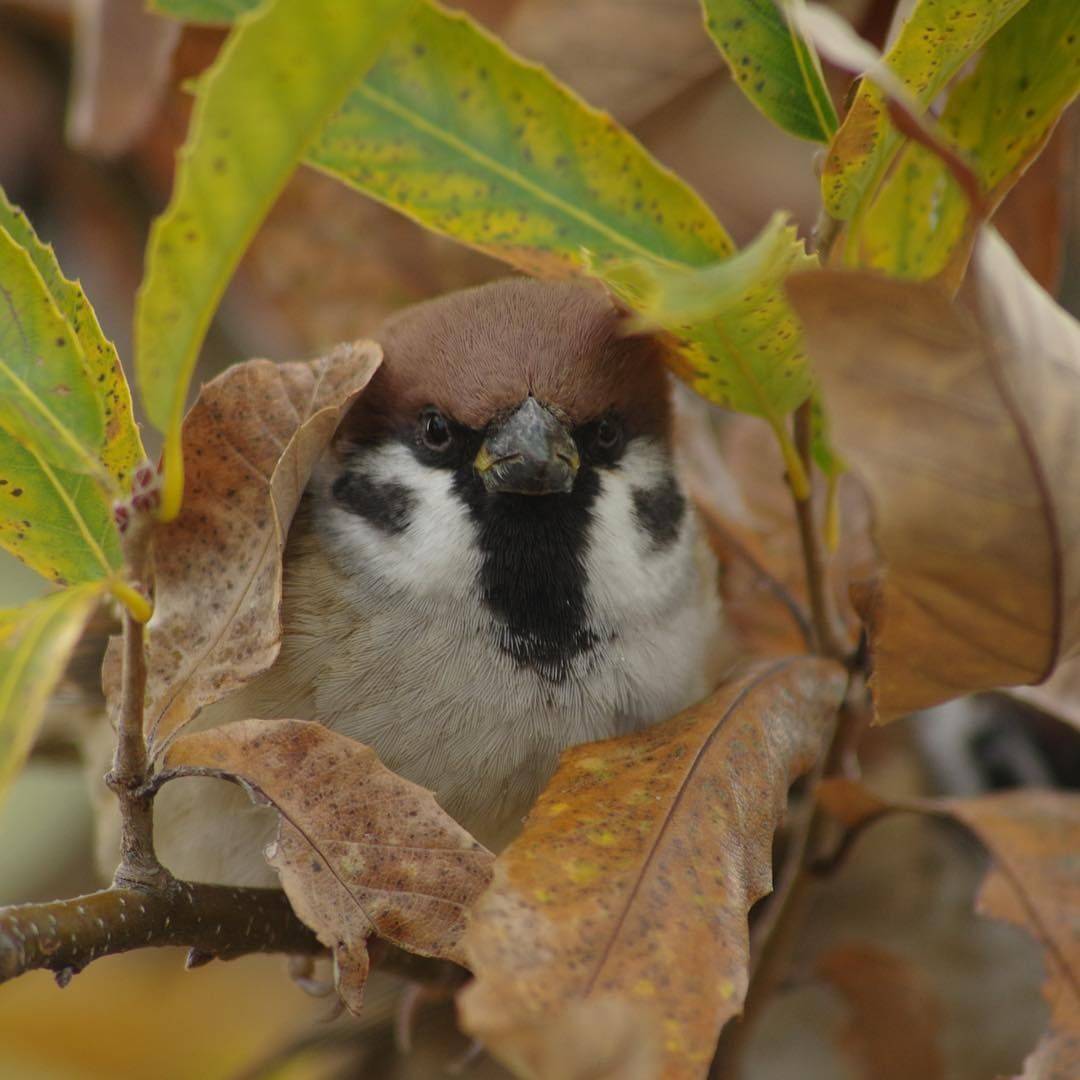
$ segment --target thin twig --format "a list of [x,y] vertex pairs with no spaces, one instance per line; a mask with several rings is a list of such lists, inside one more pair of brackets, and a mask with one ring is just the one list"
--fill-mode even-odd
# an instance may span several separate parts
[[[172,878],[159,862],[154,851],[152,801],[142,790],[148,778],[148,766],[143,721],[147,677],[144,626],[126,610],[123,619],[123,644],[121,700],[117,722],[117,742],[112,769],[106,779],[119,801],[121,821],[120,849],[121,861],[114,878],[116,887],[166,888]],[[132,523],[125,536],[124,551],[129,573],[136,583],[149,593],[149,560],[150,522],[143,518]]]

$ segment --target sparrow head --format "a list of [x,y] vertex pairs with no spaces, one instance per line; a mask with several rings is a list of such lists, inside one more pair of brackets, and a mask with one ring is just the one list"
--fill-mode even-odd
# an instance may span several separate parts
[[685,547],[685,502],[671,466],[669,389],[656,338],[627,332],[624,318],[603,293],[586,285],[509,279],[413,306],[389,320],[377,335],[385,360],[338,434],[318,513],[333,558],[366,581],[365,590],[419,597],[479,597],[505,652],[555,679],[565,674],[569,660],[618,633],[618,622],[652,603],[668,558]]

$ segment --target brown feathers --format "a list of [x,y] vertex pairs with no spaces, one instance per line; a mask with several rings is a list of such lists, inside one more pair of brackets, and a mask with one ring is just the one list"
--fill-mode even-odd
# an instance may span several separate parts
[[600,289],[574,282],[545,282],[513,277],[410,307],[387,321],[375,336],[385,349],[385,359],[343,430],[344,437],[365,439],[410,429],[424,407],[431,405],[465,425],[480,431],[496,416],[515,407],[529,395],[562,413],[574,427],[612,410],[621,414],[631,434],[666,434],[669,421],[669,392],[661,360],[661,346],[652,336],[628,335],[622,316]]

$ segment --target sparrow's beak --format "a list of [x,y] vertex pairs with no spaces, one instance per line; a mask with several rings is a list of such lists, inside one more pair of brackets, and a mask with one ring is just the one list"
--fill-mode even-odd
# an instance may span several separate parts
[[474,466],[488,491],[532,495],[566,493],[571,492],[580,463],[577,447],[566,425],[530,395],[509,417],[491,428],[474,461]]

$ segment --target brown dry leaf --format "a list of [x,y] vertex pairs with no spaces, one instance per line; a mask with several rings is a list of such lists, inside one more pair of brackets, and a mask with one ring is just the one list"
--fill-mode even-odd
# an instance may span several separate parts
[[[771,888],[771,839],[784,814],[788,785],[816,761],[846,686],[846,674],[839,664],[803,656],[756,667],[702,703],[645,732],[570,749],[530,815],[523,833],[496,862],[495,882],[473,910],[464,945],[477,979],[458,1000],[463,1026],[504,1062],[519,1062],[538,1038],[554,1045],[567,1013],[602,998],[617,997],[660,1018],[664,1077],[703,1075],[723,1024],[740,1010],[747,986],[749,908]],[[596,1058],[595,1031],[583,1032],[572,1053],[578,1064]],[[564,1056],[560,1071],[526,1073],[537,1078],[578,1075]]]
[[[184,422],[183,439],[186,484],[182,512],[176,520],[154,531],[156,607],[150,626],[146,723],[152,755],[160,754],[170,738],[200,710],[267,669],[279,651],[283,548],[287,532],[313,466],[335,432],[341,416],[367,383],[382,357],[376,343],[364,341],[342,346],[312,362],[277,364],[259,359],[235,366],[205,386]],[[119,698],[119,658],[115,639],[105,667],[105,690],[112,709]]]
[[164,767],[184,775],[214,775],[236,780],[276,807],[282,817],[278,837],[268,855],[297,914],[334,953],[339,989],[348,1008],[359,1012],[368,965],[365,940],[373,933],[414,952],[464,963],[460,942],[466,909],[489,882],[494,857],[438,806],[432,793],[396,775],[380,763],[372,749],[314,723],[292,720],[247,720],[181,737],[166,752]]
[[1035,283],[996,234],[986,230],[976,251],[977,317],[951,303],[932,286],[902,283],[864,273],[824,270],[796,276],[788,290],[806,329],[808,351],[825,388],[838,444],[868,485],[875,503],[876,537],[887,568],[866,604],[873,654],[873,689],[880,719],[886,720],[978,690],[1043,680],[1059,662],[1080,649],[1080,327]]
[[170,60],[181,35],[181,23],[145,11],[145,0],[75,0],[74,7],[74,68],[67,126],[69,140],[78,149],[108,157],[127,151],[152,119],[170,82]]
[[819,789],[820,802],[832,816],[856,830],[885,814],[897,811],[916,811],[952,818],[974,832],[995,861],[981,888],[976,907],[981,914],[1013,924],[1030,934],[1044,950],[1046,973],[1044,995],[1051,1008],[1050,1028],[1025,1064],[1024,1080],[1064,1080],[1080,1072],[1080,937],[1075,930],[1080,897],[1080,793],[1029,789],[968,799],[886,801],[849,780],[825,780]]
[[861,943],[837,946],[818,959],[817,968],[822,977],[837,989],[846,1001],[850,1011],[850,1018],[842,1037],[843,1045],[859,1068],[860,1074],[873,1080],[938,1080],[946,1075],[937,1039],[941,1010],[933,994],[911,965],[891,952],[873,944]]

